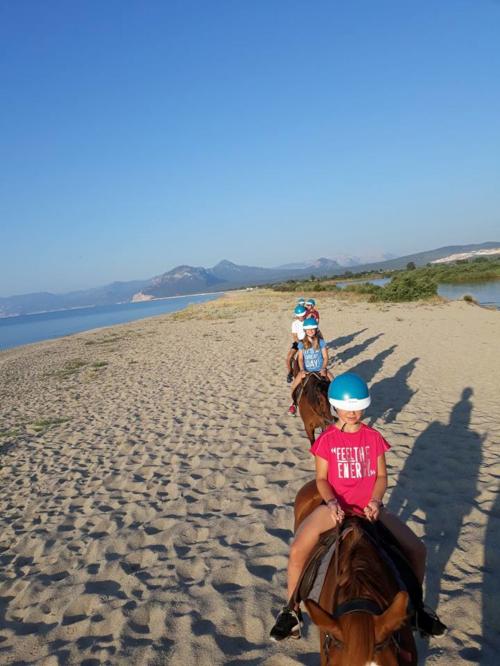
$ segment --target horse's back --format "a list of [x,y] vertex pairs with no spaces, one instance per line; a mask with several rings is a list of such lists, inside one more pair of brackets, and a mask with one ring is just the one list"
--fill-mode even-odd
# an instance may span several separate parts
[[294,528],[295,532],[305,518],[307,518],[323,501],[318,491],[315,479],[306,483],[297,493],[294,506],[295,521]]

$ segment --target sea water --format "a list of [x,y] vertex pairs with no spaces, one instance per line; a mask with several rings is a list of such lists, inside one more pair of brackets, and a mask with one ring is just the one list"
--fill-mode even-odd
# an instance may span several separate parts
[[137,320],[157,315],[179,311],[191,304],[200,303],[213,300],[220,296],[221,292],[209,294],[192,295],[132,303],[126,303],[113,305],[89,307],[4,318],[0,318],[0,350],[68,335],[97,328],[110,326]]

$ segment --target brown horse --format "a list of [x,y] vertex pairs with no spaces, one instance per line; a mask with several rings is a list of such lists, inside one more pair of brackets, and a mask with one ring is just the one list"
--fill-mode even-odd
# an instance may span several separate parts
[[[417,664],[417,653],[411,629],[407,621],[408,594],[398,590],[397,584],[374,544],[366,536],[359,523],[360,518],[350,518],[349,523],[351,528],[342,541],[336,562],[334,557],[329,566],[318,604],[311,600],[306,600],[305,604],[312,621],[320,628],[320,644],[321,666],[395,666],[402,664],[413,666]],[[316,489],[316,482],[312,481],[305,485],[297,495],[295,503],[295,529],[322,501]]]
[[[315,430],[318,428],[324,429],[334,421],[331,412],[330,405],[328,399],[328,389],[330,381],[317,373],[309,373],[296,388],[294,394],[294,400],[298,407],[300,415],[303,421],[305,430],[311,444],[315,442]],[[296,376],[299,370],[297,361],[294,362],[294,376]]]

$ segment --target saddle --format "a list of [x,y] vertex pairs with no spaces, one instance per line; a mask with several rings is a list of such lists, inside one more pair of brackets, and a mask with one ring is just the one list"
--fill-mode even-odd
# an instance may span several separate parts
[[[423,606],[423,599],[422,588],[409,563],[391,532],[379,522],[373,523],[366,520],[359,520],[358,523],[362,528],[366,536],[376,547],[380,555],[392,572],[398,584],[399,589],[409,593],[411,607],[410,614]],[[289,604],[299,604],[307,599],[312,599],[318,603],[326,574],[331,561],[344,538],[351,530],[348,519],[341,530],[334,528],[322,533],[303,570]]]

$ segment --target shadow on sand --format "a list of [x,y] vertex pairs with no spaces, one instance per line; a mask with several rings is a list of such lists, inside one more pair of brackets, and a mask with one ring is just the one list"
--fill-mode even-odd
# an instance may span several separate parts
[[498,662],[500,649],[500,614],[499,610],[500,594],[500,550],[499,546],[500,526],[500,486],[496,491],[495,501],[489,513],[489,517],[485,535],[482,595],[482,647],[479,662],[482,666],[492,666]]
[[384,334],[382,333],[379,334],[370,338],[369,338],[363,342],[348,348],[345,350],[334,355],[334,358],[338,361],[345,363],[351,359],[355,357],[364,351]]
[[339,337],[326,343],[329,350],[336,349],[352,342],[354,339],[356,337],[367,330],[367,327],[351,334]]
[[[388,508],[406,523],[411,516],[425,524],[424,539],[428,553],[426,583],[426,603],[432,608],[437,608],[445,568],[457,544],[464,519],[471,509],[478,495],[477,480],[482,458],[481,446],[483,438],[469,427],[472,408],[473,389],[468,387],[463,390],[461,398],[452,408],[448,425],[437,421],[432,422],[416,440],[400,474],[391,495]],[[464,587],[458,583],[452,594],[461,595]],[[441,617],[445,624],[453,625],[453,617]],[[414,515],[418,512],[425,515],[424,521]],[[427,648],[427,655],[433,649],[432,645]],[[443,507],[446,512],[444,519]]]
[[394,376],[385,378],[370,387],[371,403],[368,411],[369,421],[372,426],[378,418],[383,418],[386,424],[394,422],[397,416],[410,401],[416,392],[410,389],[408,385],[408,381],[415,368],[416,364],[419,359],[416,356],[400,368]]
[[366,360],[349,369],[349,372],[353,372],[357,374],[365,380],[369,384],[374,376],[380,371],[384,363],[385,359],[393,353],[397,347],[397,345],[392,345],[392,346],[381,352],[371,359]]

